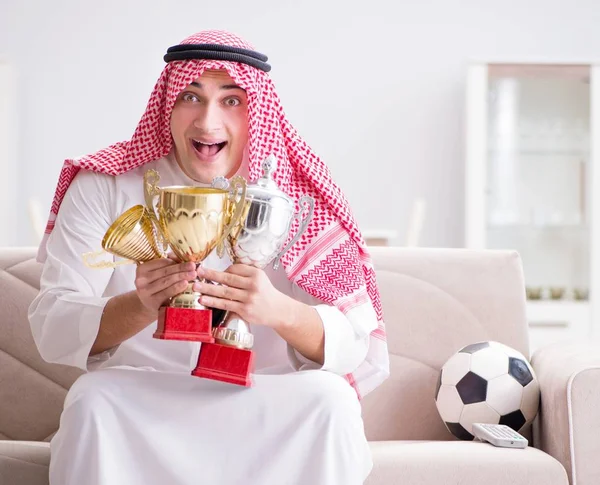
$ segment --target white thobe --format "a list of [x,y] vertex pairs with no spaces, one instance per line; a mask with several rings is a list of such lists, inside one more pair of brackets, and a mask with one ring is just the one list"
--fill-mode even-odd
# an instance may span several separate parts
[[[325,337],[323,366],[317,364],[302,356],[269,327],[253,325],[255,368],[252,389],[190,376],[199,356],[200,343],[152,339],[155,323],[111,350],[89,357],[97,333],[104,308],[110,297],[134,290],[135,265],[123,265],[111,270],[86,268],[81,254],[97,249],[109,225],[126,210],[135,204],[144,204],[143,173],[153,167],[161,176],[160,186],[195,185],[169,156],[115,177],[80,170],[68,190],[47,245],[48,254],[41,280],[41,291],[30,307],[29,316],[33,335],[42,357],[47,361],[75,366],[88,371],[75,382],[67,396],[58,431],[51,443],[50,485],[104,485],[271,484],[350,485],[363,483],[372,466],[357,396],[342,376],[355,370],[367,354],[368,339],[337,308],[322,303],[288,281],[283,270],[265,269],[276,289],[315,307],[322,320]],[[205,267],[223,270],[231,263],[227,258],[219,259],[214,251],[204,262]]]

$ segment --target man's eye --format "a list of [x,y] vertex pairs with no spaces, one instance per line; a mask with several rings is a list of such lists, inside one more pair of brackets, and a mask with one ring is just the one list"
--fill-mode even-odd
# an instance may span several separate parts
[[189,102],[196,102],[198,101],[198,97],[190,93],[186,93],[184,94],[183,94],[181,99],[184,101]]
[[240,100],[236,98],[228,98],[225,100],[225,104],[228,106],[232,107],[237,106],[241,104]]

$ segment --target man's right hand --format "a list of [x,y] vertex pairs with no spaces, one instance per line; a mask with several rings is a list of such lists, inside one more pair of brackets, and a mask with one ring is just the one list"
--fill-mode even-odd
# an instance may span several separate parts
[[169,258],[164,258],[146,262],[137,266],[135,282],[136,292],[140,301],[145,308],[152,312],[158,312],[159,308],[170,298],[184,291],[189,282],[196,278],[196,265],[190,262],[184,263],[178,263]]

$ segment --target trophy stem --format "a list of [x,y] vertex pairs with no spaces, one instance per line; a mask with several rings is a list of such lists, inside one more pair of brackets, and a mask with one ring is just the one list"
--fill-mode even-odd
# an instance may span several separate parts
[[188,309],[203,310],[207,308],[198,302],[201,295],[199,292],[193,290],[193,285],[200,279],[196,279],[189,282],[186,288],[183,292],[176,295],[172,298],[169,304],[169,307],[174,308],[183,308]]

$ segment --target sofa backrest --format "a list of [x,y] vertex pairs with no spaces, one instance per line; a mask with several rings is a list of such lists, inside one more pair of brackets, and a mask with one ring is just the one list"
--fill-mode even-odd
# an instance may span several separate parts
[[39,290],[39,282],[42,266],[34,260],[35,248],[0,248],[0,439],[31,440],[39,441],[48,440],[57,429],[61,410],[67,389],[82,372],[74,368],[46,363],[39,355],[30,330],[27,314],[29,305]]
[[[433,398],[439,370],[448,357],[464,345],[483,340],[498,340],[528,355],[524,286],[519,256],[514,252],[431,249],[413,249],[374,247],[371,251],[375,265],[382,298],[389,345],[391,376],[384,384],[363,399],[363,410],[367,435],[370,440],[401,439],[452,439],[438,415]],[[32,338],[27,318],[28,307],[38,290],[41,265],[35,262],[35,248],[6,249],[0,247],[0,439],[48,440],[57,429],[66,390],[82,372],[76,369],[44,362],[39,355]]]

